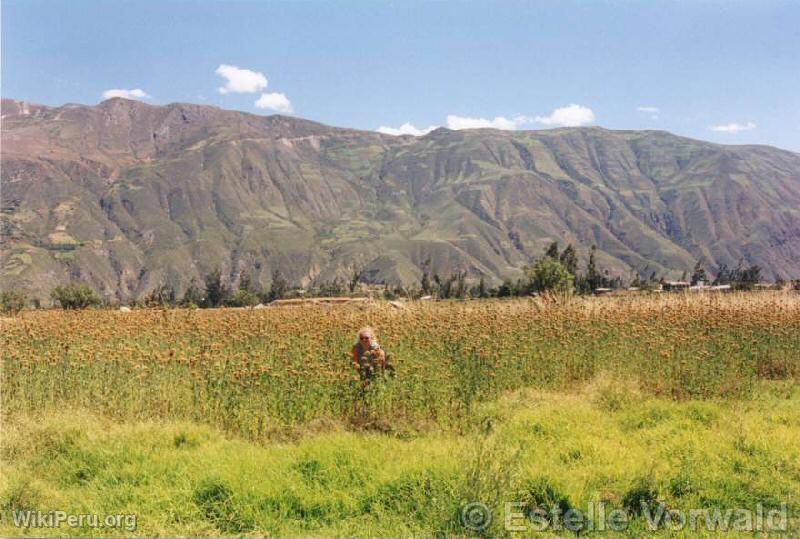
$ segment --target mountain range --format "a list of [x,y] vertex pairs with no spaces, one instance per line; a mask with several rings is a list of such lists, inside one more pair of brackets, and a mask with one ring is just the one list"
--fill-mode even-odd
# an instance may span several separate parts
[[243,270],[261,287],[267,287],[275,269],[300,286],[350,277],[356,271],[368,282],[418,284],[424,271],[445,276],[461,270],[493,282],[521,276],[521,267],[542,255],[550,242],[573,243],[584,261],[590,247],[597,245],[597,263],[612,274],[676,277],[700,261],[712,274],[723,265],[758,264],[765,278],[800,278],[800,154],[766,146],[724,146],[656,131],[611,130],[593,127],[522,131],[437,129],[424,136],[399,136],[328,126],[295,117],[256,115],[193,104],[154,105],[114,97],[95,106],[70,104],[52,107],[2,99],[1,253],[0,288],[19,287],[44,300],[54,286],[77,278],[87,281],[106,297],[125,301],[165,283],[182,292],[190,282],[218,268],[233,286]]

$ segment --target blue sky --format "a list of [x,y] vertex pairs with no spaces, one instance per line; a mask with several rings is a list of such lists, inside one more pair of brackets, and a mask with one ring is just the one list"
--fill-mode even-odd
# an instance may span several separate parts
[[486,125],[510,129],[535,129],[566,125],[596,125],[616,129],[663,129],[682,135],[725,143],[765,143],[800,152],[800,1],[693,1],[495,1],[423,2],[405,1],[321,2],[300,0],[279,2],[235,1],[62,1],[2,0],[2,96],[52,105],[73,102],[95,104],[110,90],[121,90],[148,103],[194,102],[264,114],[280,111],[334,125],[392,132],[423,132],[431,126],[469,127]]

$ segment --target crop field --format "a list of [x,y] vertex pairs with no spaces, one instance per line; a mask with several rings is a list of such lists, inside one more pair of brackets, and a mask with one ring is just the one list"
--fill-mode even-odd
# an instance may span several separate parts
[[[444,536],[522,537],[537,533],[575,536],[552,518],[537,529],[526,510],[554,505],[584,512],[595,503],[630,516],[624,532],[598,531],[598,514],[572,527],[588,534],[718,535],[720,529],[697,532],[664,518],[653,525],[650,510],[688,510],[692,508],[785,510],[787,529],[800,531],[800,296],[794,293],[757,293],[411,303],[405,310],[382,304],[245,309],[27,312],[2,322],[2,461],[0,471],[0,534],[20,534],[9,514],[22,510],[137,515],[134,529],[119,527],[36,528],[27,532],[36,535],[144,536],[163,535]],[[363,384],[348,355],[359,327],[371,325],[396,366],[396,375]],[[522,504],[521,528],[508,519],[508,502]],[[473,502],[489,512],[476,516],[467,510]]]

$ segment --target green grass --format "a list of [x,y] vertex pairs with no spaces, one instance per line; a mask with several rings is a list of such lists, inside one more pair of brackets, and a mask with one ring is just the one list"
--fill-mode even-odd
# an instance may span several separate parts
[[[795,531],[800,498],[800,391],[782,382],[764,382],[758,399],[747,401],[673,401],[646,397],[630,382],[602,379],[575,392],[518,391],[475,409],[467,434],[429,433],[400,437],[349,431],[337,423],[307,425],[299,440],[259,445],[194,423],[150,421],[118,423],[80,412],[25,416],[6,423],[2,470],[2,534],[17,535],[22,531],[9,525],[10,509],[62,510],[75,513],[138,515],[135,535],[239,535],[394,536],[472,535],[460,522],[460,510],[465,502],[479,501],[493,507],[494,517],[484,536],[503,536],[504,502],[534,500],[553,492],[577,509],[602,500],[608,508],[620,508],[645,485],[670,508],[754,508],[759,502],[769,509],[788,503]],[[36,535],[130,535],[129,530],[31,529]],[[634,517],[629,530],[649,533],[645,517]],[[674,534],[662,527],[657,534]]]

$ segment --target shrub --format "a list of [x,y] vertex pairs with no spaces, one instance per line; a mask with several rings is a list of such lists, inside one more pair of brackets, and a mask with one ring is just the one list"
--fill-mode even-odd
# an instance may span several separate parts
[[683,497],[692,494],[696,491],[693,479],[689,472],[682,469],[677,475],[670,479],[669,484],[669,490],[672,495],[677,498]]
[[72,282],[65,285],[61,285],[55,288],[51,293],[51,298],[56,302],[64,309],[84,309],[88,307],[100,305],[101,299],[95,291],[87,284],[83,282]]
[[541,259],[531,266],[525,267],[525,272],[530,282],[530,287],[532,291],[539,292],[550,292],[569,293],[573,291],[574,285],[574,277],[566,268],[562,263],[555,259],[546,257]]
[[531,517],[538,512],[541,517],[552,514],[553,509],[558,509],[562,515],[573,508],[569,498],[557,487],[546,478],[541,477],[532,481],[524,488],[519,497],[522,502],[525,503],[525,513],[527,517]]
[[230,295],[230,290],[223,284],[221,271],[218,269],[213,271],[205,277],[205,288],[206,292],[205,299],[202,306],[208,308],[214,308],[223,305],[228,299]]
[[226,303],[229,307],[251,307],[257,305],[259,302],[259,298],[257,294],[249,290],[241,289],[237,289]]
[[195,278],[192,278],[180,302],[181,305],[186,307],[195,308],[202,304],[205,298],[205,291],[200,288]]
[[233,490],[223,481],[215,478],[206,478],[193,491],[193,501],[207,519],[223,532],[232,533],[242,533],[253,529],[254,523],[249,515],[243,514],[240,507],[235,503]]
[[568,496],[564,493],[546,477],[541,477],[528,483],[518,497],[525,505],[522,512],[535,524],[547,524],[554,527],[559,519],[566,530],[573,531],[577,535],[591,527],[591,523],[587,515],[571,503]]
[[150,292],[147,296],[145,296],[142,302],[144,307],[171,307],[176,305],[176,294],[174,288],[165,284],[161,284]]
[[15,315],[25,308],[27,298],[23,292],[16,290],[8,290],[0,292],[0,311],[4,314],[11,315]]
[[630,514],[637,515],[641,515],[645,512],[656,514],[659,505],[657,488],[651,478],[640,478],[625,494],[622,501],[622,505]]

